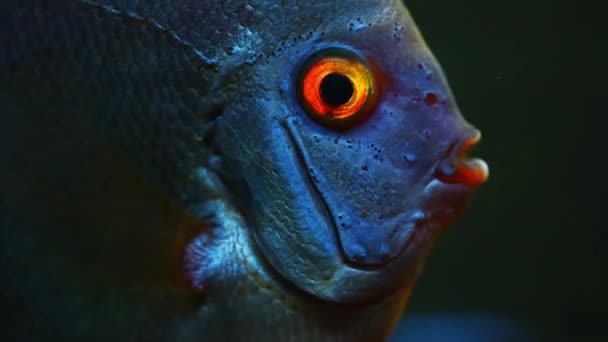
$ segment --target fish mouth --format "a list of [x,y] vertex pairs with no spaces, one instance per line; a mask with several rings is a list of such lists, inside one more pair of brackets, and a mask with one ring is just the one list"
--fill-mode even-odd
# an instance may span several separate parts
[[487,163],[479,158],[469,157],[470,150],[481,141],[481,134],[478,130],[474,130],[473,134],[457,142],[451,144],[447,150],[445,159],[438,163],[425,190],[428,195],[427,202],[429,219],[433,224],[433,233],[440,233],[462,214],[471,201],[476,189],[489,179],[489,168]]
[[481,141],[481,133],[476,130],[473,135],[457,143],[452,144],[448,149],[447,153],[448,157],[441,162],[439,164],[435,171],[434,177],[446,184],[463,184],[473,189],[475,189],[487,181],[489,174],[489,168],[486,162],[479,158],[472,158],[468,156],[471,149]]

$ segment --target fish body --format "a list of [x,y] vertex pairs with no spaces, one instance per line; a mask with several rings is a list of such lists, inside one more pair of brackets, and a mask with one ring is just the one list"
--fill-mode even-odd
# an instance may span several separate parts
[[9,0],[0,5],[0,166],[0,183],[5,190],[0,197],[0,277],[6,289],[1,298],[14,340],[185,341],[241,340],[362,341],[385,339],[397,321],[433,240],[465,208],[475,188],[488,177],[484,162],[465,158],[466,151],[479,139],[479,132],[462,119],[443,74],[400,1],[169,1]]

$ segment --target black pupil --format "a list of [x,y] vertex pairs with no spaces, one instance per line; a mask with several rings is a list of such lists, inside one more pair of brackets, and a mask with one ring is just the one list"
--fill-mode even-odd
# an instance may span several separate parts
[[327,105],[335,107],[341,106],[349,101],[353,95],[354,90],[351,82],[349,78],[341,74],[334,73],[327,76],[322,80],[320,88],[321,96],[323,100]]

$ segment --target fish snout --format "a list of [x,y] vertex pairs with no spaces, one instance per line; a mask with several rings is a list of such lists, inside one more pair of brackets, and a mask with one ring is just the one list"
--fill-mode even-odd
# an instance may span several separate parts
[[448,184],[462,184],[474,189],[481,185],[488,179],[489,173],[489,167],[485,161],[479,158],[472,158],[468,156],[468,152],[481,141],[481,134],[479,130],[474,129],[472,133],[467,134],[449,146],[446,152],[445,158],[439,163],[435,171],[436,178],[442,182]]

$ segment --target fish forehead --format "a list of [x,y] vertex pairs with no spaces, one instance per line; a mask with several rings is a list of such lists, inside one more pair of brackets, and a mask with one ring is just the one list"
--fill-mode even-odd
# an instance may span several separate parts
[[[399,90],[405,92],[422,87],[431,80],[453,103],[453,98],[440,65],[430,51],[410,13],[401,1],[383,0],[367,0],[358,2],[332,1],[292,2],[296,5],[281,7],[271,7],[264,16],[266,20],[251,22],[246,35],[240,35],[241,41],[235,41],[232,50],[236,53],[227,59],[239,54],[249,54],[251,63],[260,62],[256,67],[259,73],[263,75],[257,85],[263,89],[265,84],[269,84],[276,89],[276,85],[269,81],[293,82],[307,57],[312,53],[327,47],[344,47],[353,50],[370,63],[379,68],[374,71],[385,76],[383,81],[400,79],[407,80],[407,86]],[[425,78],[410,71],[422,67],[427,74]],[[295,94],[295,89],[290,89],[291,93]]]
[[[227,81],[228,86],[240,96],[244,94],[261,97],[265,92],[288,91],[294,96],[297,92],[291,87],[305,60],[312,53],[326,47],[345,47],[353,50],[369,61],[381,67],[377,71],[386,75],[398,73],[402,76],[418,64],[424,64],[426,71],[435,75],[433,82],[442,87],[442,91],[451,98],[451,93],[440,67],[427,46],[408,10],[401,1],[381,0],[366,0],[357,2],[341,1],[293,1],[283,6],[274,5],[268,6],[269,2],[260,1],[256,11],[253,5],[244,5],[244,8],[252,8],[247,26],[237,26],[227,33],[223,52],[229,51],[222,56],[219,62],[219,68],[230,69],[235,65],[248,66],[240,69],[243,73],[238,81],[241,85],[235,86],[234,78]],[[413,89],[425,79],[412,74],[408,81],[408,86]],[[236,10],[230,18],[238,21],[240,17]],[[298,105],[290,102],[291,108]],[[403,92],[410,90],[404,87]]]

